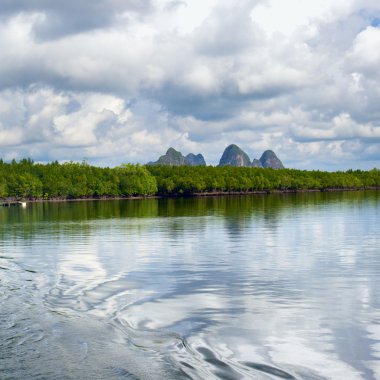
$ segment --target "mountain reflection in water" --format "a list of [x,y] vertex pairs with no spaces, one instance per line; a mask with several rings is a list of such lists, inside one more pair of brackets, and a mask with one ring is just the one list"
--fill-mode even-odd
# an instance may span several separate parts
[[2,208],[0,214],[0,378],[75,379],[371,379],[380,378],[380,250],[379,228],[380,212],[379,191],[257,196],[132,200],[30,204],[26,209]]

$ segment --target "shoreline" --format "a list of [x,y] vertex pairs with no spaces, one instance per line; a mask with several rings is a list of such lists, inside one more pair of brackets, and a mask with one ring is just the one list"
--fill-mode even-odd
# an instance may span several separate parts
[[315,189],[291,189],[277,190],[279,189],[271,190],[239,191],[226,192],[220,191],[185,194],[162,194],[147,196],[140,195],[138,196],[105,196],[95,197],[93,196],[77,198],[66,198],[62,197],[48,198],[38,198],[16,197],[8,197],[0,198],[0,206],[2,203],[17,202],[40,203],[48,202],[46,203],[70,202],[93,201],[127,200],[159,199],[170,198],[181,198],[204,197],[242,196],[255,195],[303,194],[307,193],[344,192],[380,190],[380,186],[370,186],[372,187],[352,188],[337,188]]
[[195,193],[192,195],[197,197],[208,196],[225,196],[232,195],[230,196],[241,195],[263,195],[286,194],[290,194],[313,193],[338,192],[366,191],[371,190],[380,190],[380,186],[376,186],[372,187],[352,188],[337,188],[315,189],[288,189],[280,190],[276,189],[272,190],[263,190],[243,192],[215,192]]

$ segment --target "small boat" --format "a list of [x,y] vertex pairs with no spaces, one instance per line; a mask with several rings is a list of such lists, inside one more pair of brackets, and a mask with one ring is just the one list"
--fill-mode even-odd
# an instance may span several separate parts
[[27,204],[27,202],[23,201],[7,201],[9,202],[4,202],[0,203],[0,205],[6,207],[17,206],[21,206],[22,208],[26,208]]

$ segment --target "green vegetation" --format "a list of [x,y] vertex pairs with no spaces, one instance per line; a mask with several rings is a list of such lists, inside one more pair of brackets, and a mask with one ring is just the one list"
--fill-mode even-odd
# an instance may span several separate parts
[[32,199],[48,199],[57,198],[66,199],[100,197],[112,197],[162,195],[190,195],[196,193],[235,192],[242,193],[260,191],[289,191],[343,189],[354,189],[380,187],[380,170],[374,169],[369,171],[353,170],[342,172],[305,171],[290,169],[280,169],[280,170],[244,167],[166,166],[144,166],[127,164],[112,168],[105,168],[90,166],[86,162],[80,163],[71,162],[62,164],[55,162],[44,164],[35,163],[29,159],[24,159],[18,162],[14,161],[7,163],[0,159],[0,197],[14,197]]
[[145,167],[138,165],[123,165],[113,168],[103,168],[91,166],[86,163],[67,163],[61,164],[54,162],[46,165],[34,163],[31,159],[24,159],[18,162],[5,163],[0,159],[0,197],[45,198],[43,199],[58,198],[71,199],[75,198],[147,195],[154,195],[157,191],[156,180]]
[[365,171],[327,172],[317,171],[304,171],[292,169],[282,169],[238,167],[227,166],[223,167],[189,167],[151,166],[147,169],[157,180],[159,194],[188,194],[208,192],[241,192],[266,191],[290,191],[340,189],[351,189],[375,187],[380,187],[380,170],[376,169]]

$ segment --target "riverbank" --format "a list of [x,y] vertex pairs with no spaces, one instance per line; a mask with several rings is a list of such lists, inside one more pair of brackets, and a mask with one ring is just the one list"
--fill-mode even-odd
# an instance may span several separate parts
[[236,196],[245,195],[257,195],[286,194],[309,193],[337,192],[355,191],[380,190],[380,185],[375,187],[351,188],[337,188],[315,189],[300,189],[268,190],[249,191],[243,192],[213,192],[195,193],[191,196],[200,196],[198,197],[207,196],[233,196],[238,195]]
[[48,203],[61,202],[73,202],[96,201],[125,200],[161,199],[164,198],[178,198],[201,197],[212,197],[235,196],[263,195],[284,194],[320,193],[329,192],[341,192],[366,191],[373,190],[380,191],[380,186],[370,186],[372,187],[352,188],[337,188],[315,189],[294,189],[272,190],[242,191],[243,192],[233,191],[228,191],[200,192],[189,194],[161,194],[145,196],[106,196],[94,197],[94,196],[74,198],[57,197],[51,198],[45,198],[9,197],[0,197],[0,205],[12,203],[19,203],[23,202],[34,203],[50,202]]

